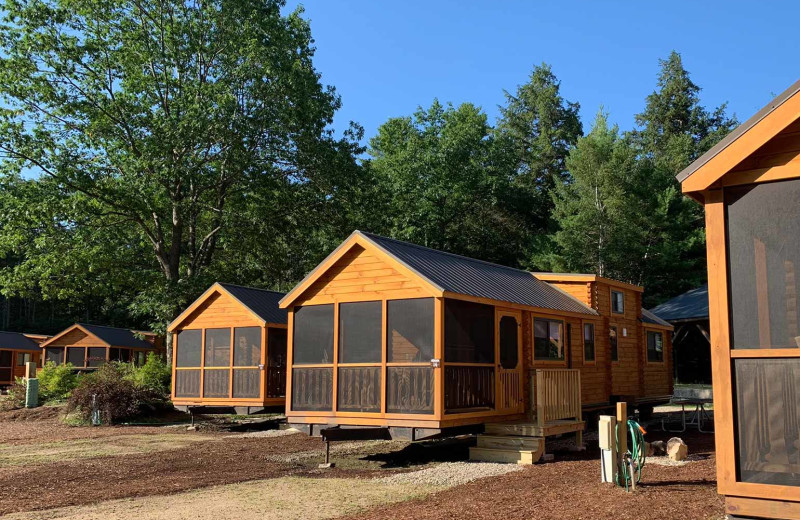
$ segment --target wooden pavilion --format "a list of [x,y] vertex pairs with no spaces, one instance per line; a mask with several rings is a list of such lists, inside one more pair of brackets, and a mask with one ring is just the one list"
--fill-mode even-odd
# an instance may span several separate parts
[[717,480],[719,493],[726,495],[726,513],[740,517],[800,519],[800,328],[800,307],[798,303],[798,270],[800,266],[800,80],[679,174],[682,191],[705,206],[706,221],[710,334],[716,441]]
[[0,387],[8,386],[13,383],[16,377],[23,377],[25,373],[25,362],[34,362],[41,367],[41,349],[38,345],[49,337],[45,335],[0,331]]
[[277,305],[284,293],[223,283],[215,283],[171,323],[168,328],[174,339],[172,400],[176,407],[183,409],[193,406],[232,407],[243,414],[285,404],[287,312]]
[[143,365],[149,352],[163,352],[163,342],[161,337],[153,333],[121,328],[77,323],[41,343],[40,348],[43,352],[44,363],[52,362],[58,365],[70,363],[74,369],[82,371],[95,369],[108,361],[131,362],[137,365]]
[[[391,436],[418,439],[445,433],[459,427],[494,423],[473,451],[473,458],[530,462],[539,458],[546,435],[583,430],[582,410],[604,408],[621,399],[646,407],[669,399],[672,382],[669,353],[669,324],[641,312],[641,287],[590,275],[558,275],[527,272],[356,231],[280,302],[289,312],[288,420],[313,434],[331,425],[387,428]],[[505,449],[503,436],[523,437],[524,449]]]

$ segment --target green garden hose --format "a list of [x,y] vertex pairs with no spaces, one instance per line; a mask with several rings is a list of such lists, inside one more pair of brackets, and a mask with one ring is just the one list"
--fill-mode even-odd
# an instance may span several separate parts
[[[624,486],[627,492],[630,485],[640,482],[642,470],[645,464],[646,457],[644,435],[645,431],[635,420],[628,420],[627,425],[630,435],[630,449],[623,455],[621,464],[619,465],[616,477],[616,484],[621,487]],[[616,443],[619,451],[619,438],[617,433]]]

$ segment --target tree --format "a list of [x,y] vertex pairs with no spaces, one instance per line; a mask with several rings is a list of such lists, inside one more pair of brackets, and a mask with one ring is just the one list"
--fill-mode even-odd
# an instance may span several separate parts
[[438,249],[512,265],[518,261],[519,245],[524,228],[518,218],[503,208],[503,199],[509,191],[510,175],[494,162],[493,139],[486,115],[479,108],[466,103],[456,107],[435,102],[427,109],[420,108],[412,117],[393,118],[382,125],[370,143],[371,160],[368,166],[375,176],[379,188],[374,200],[381,205],[383,218],[375,229],[394,237]]
[[[583,132],[579,116],[579,104],[565,100],[560,93],[560,83],[547,63],[534,67],[527,83],[519,86],[514,94],[506,92],[506,105],[499,108],[501,115],[495,132],[499,147],[505,149],[504,157],[513,171],[515,188],[506,204],[523,218],[531,236],[552,231],[550,215],[553,207],[551,194],[555,186],[569,180],[565,161],[569,152]],[[534,252],[538,247],[528,247]]]
[[[333,88],[323,86],[312,62],[314,49],[309,26],[298,10],[283,16],[283,0],[215,0],[199,3],[170,0],[31,0],[23,2],[5,1],[0,38],[0,150],[5,178],[18,184],[20,174],[38,176],[33,203],[40,218],[33,228],[39,256],[28,254],[1,275],[4,283],[26,280],[40,285],[45,297],[60,297],[65,284],[47,282],[53,272],[102,274],[111,269],[109,289],[153,283],[130,303],[132,311],[166,322],[209,280],[234,268],[242,246],[259,242],[260,229],[282,226],[291,220],[295,207],[288,202],[324,201],[326,208],[338,204],[337,185],[349,183],[356,168],[358,128],[338,139],[329,128],[340,101]],[[0,258],[22,235],[0,239]],[[12,229],[22,229],[33,216],[24,214]],[[95,277],[84,277],[91,288],[99,285]],[[283,227],[284,242],[292,235]],[[127,263],[128,275],[118,272]]]

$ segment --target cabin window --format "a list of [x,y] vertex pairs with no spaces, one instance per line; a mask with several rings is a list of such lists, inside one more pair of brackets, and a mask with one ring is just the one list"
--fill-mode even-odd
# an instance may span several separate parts
[[75,367],[85,367],[85,356],[86,352],[84,347],[67,347],[67,363],[71,364]]
[[434,356],[434,300],[430,298],[418,299],[392,300],[387,302],[387,329],[388,362],[413,363],[429,362]]
[[57,365],[61,365],[64,361],[64,347],[47,347],[45,350],[45,362],[51,362]]
[[620,291],[611,291],[611,300],[612,312],[618,314],[624,314],[624,293]]
[[234,366],[241,367],[257,367],[261,362],[261,327],[238,327],[234,329]]
[[609,337],[610,353],[611,361],[615,362],[619,360],[618,355],[618,335],[616,326],[609,326]]
[[565,360],[563,330],[563,321],[536,318],[534,321],[534,357],[535,361],[561,361]]
[[800,308],[797,304],[800,287],[800,236],[798,224],[798,209],[800,205],[800,179],[725,189],[727,216],[730,305],[732,335],[731,346],[736,349],[779,348],[797,348],[800,344]]
[[177,338],[177,356],[176,365],[179,367],[199,367],[201,364],[201,357],[202,347],[201,343],[202,337],[202,330],[183,330],[178,333]]
[[13,352],[10,350],[0,350],[0,381],[13,381]]
[[339,363],[380,363],[382,359],[381,347],[382,311],[382,302],[378,301],[365,302],[341,303],[339,309]]
[[106,362],[106,347],[88,347],[87,360],[86,367],[98,367]]
[[32,354],[28,353],[24,353],[18,352],[17,355],[17,366],[25,366],[26,363],[31,361],[32,357]]
[[647,333],[647,358],[649,362],[663,362],[663,335],[661,332],[649,331]]
[[111,348],[109,352],[109,360],[124,363],[129,363],[131,360],[131,350],[123,348]]
[[590,323],[585,323],[583,327],[584,361],[589,362],[595,361],[595,331],[594,324]]
[[492,306],[457,300],[446,299],[445,304],[445,362],[494,364],[494,310]]
[[219,328],[217,329],[206,329],[205,334],[205,340],[204,367],[225,367],[230,366],[230,350],[231,332],[230,328]]
[[267,374],[267,382],[266,397],[284,397],[286,385],[286,366],[287,344],[287,330],[269,327],[267,335],[268,345]]
[[332,304],[325,305],[303,306],[295,309],[294,316],[293,359],[293,365],[312,364],[333,364],[334,308]]

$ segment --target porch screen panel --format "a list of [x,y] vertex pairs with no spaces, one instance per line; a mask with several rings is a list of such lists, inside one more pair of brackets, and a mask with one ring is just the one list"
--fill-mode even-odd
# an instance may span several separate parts
[[10,350],[0,350],[0,381],[9,382],[13,380],[13,352]]
[[64,361],[64,347],[47,347],[45,350],[45,362],[52,362],[57,365],[61,365]]
[[434,372],[431,367],[419,366],[398,367],[392,366],[387,368],[387,413],[430,414],[434,412]]
[[233,370],[233,398],[256,398],[260,397],[260,371],[258,368],[244,369],[237,368]]
[[334,316],[334,307],[331,303],[324,305],[304,306],[296,308],[294,314],[293,365],[312,364],[333,364]]
[[339,309],[339,363],[380,363],[382,358],[381,348],[382,312],[382,302],[378,301],[342,303]]
[[192,369],[188,370],[180,370],[175,372],[175,379],[174,383],[175,387],[175,393],[176,397],[200,397],[200,382],[201,370],[197,369]]
[[494,363],[494,310],[492,306],[457,300],[445,299],[445,362],[454,363]]
[[250,366],[257,367],[261,362],[261,327],[238,327],[234,329],[234,366],[241,367]]
[[427,362],[434,357],[434,298],[429,298],[419,299],[393,300],[387,301],[387,328],[388,362],[412,363],[417,362]]
[[381,367],[342,367],[338,369],[338,377],[337,386],[338,390],[337,407],[339,411],[368,412],[380,412],[381,404]]
[[728,255],[730,277],[731,347],[738,349],[781,348],[798,348],[800,344],[800,308],[798,304],[798,284],[800,280],[800,220],[797,215],[800,204],[800,179],[727,189],[725,193],[729,242]]
[[333,379],[333,368],[294,368],[292,372],[292,410],[303,411],[332,411]]
[[267,386],[267,397],[284,397],[286,390],[286,366],[287,344],[287,329],[269,328],[268,333]]
[[774,359],[734,359],[735,404],[738,438],[737,446],[738,480],[744,482],[794,486],[800,486],[800,432],[797,424],[800,413],[800,359],[794,358]]
[[90,367],[98,367],[106,362],[106,348],[102,347],[88,347],[87,366]]
[[197,367],[201,366],[202,344],[201,330],[183,330],[178,333],[177,338],[177,352],[176,367]]
[[71,363],[75,367],[85,367],[85,347],[67,347],[67,363]]
[[206,329],[205,342],[205,367],[223,367],[230,366],[231,328],[218,328],[216,329]]
[[445,387],[444,396],[445,413],[461,412],[467,409],[474,409],[493,408],[495,403],[495,370],[493,366],[445,366],[444,375],[444,383]]
[[203,396],[207,398],[227,398],[230,394],[229,382],[230,370],[226,369],[207,369],[203,371]]
[[518,344],[518,322],[513,316],[503,316],[500,321],[499,339],[500,341],[500,365],[505,369],[513,369],[517,367],[519,359]]

